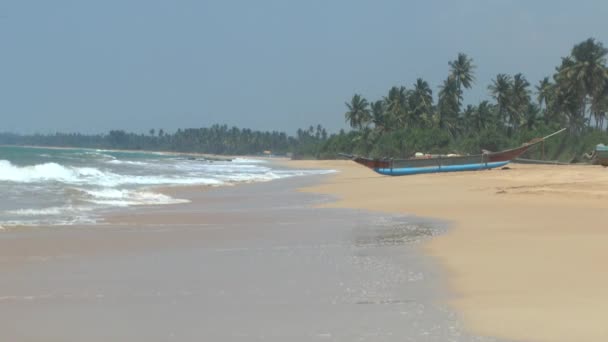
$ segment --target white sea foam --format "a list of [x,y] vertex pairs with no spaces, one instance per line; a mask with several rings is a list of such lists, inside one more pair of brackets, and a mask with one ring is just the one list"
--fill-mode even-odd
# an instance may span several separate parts
[[81,224],[92,224],[97,223],[96,219],[93,217],[85,215],[78,216],[73,216],[65,217],[61,216],[51,219],[47,218],[37,219],[29,219],[7,220],[2,220],[2,227],[28,226],[48,225],[51,226],[63,226]]
[[265,160],[259,159],[255,159],[243,158],[239,157],[232,160],[232,163],[249,164],[260,164],[267,163],[267,161]]
[[92,167],[81,167],[65,166],[55,163],[46,163],[29,166],[16,166],[5,160],[0,160],[0,181],[5,181],[21,183],[38,183],[51,181],[77,185],[84,184],[108,187],[115,187],[123,185],[222,185],[226,181],[250,182],[263,181],[294,176],[312,174],[320,174],[327,171],[314,170],[298,171],[277,171],[266,167],[249,165],[240,165],[236,166],[226,165],[179,165],[178,170],[187,171],[187,174],[159,175],[124,175]]
[[24,209],[10,210],[5,212],[8,214],[22,216],[39,216],[54,215],[58,215],[66,211],[61,207],[48,207],[50,208],[34,209]]
[[121,160],[115,159],[111,159],[113,160],[108,160],[107,163],[117,165],[131,165],[144,166],[149,165],[149,163],[136,161]]
[[[99,150],[88,154],[88,158],[81,152],[61,157],[54,161],[26,166],[15,165],[6,160],[0,160],[0,187],[8,204],[15,200],[25,205],[17,210],[12,204],[0,212],[0,224],[5,226],[46,224],[57,225],[95,223],[97,209],[101,208],[184,203],[189,201],[142,189],[142,187],[165,185],[207,185],[211,186],[230,185],[240,183],[261,182],[290,177],[335,172],[326,170],[275,170],[264,160],[237,158],[230,162],[203,163],[196,161],[173,159],[163,159],[123,160],[104,154]],[[26,203],[23,199],[33,194],[31,201],[32,206],[28,208]],[[58,202],[65,205],[46,207],[39,207]]]
[[89,213],[95,209],[90,206],[77,206],[68,205],[64,206],[52,207],[34,209],[30,208],[12,210],[8,210],[0,213],[0,218],[2,218],[1,224],[5,226],[36,225],[42,224],[49,225],[61,225],[84,224],[96,223],[95,218]]
[[0,160],[0,181],[5,181],[23,183],[36,183],[52,181],[70,184],[85,184],[109,187],[114,187],[122,185],[168,185],[172,184],[183,185],[195,184],[212,185],[220,185],[223,183],[217,179],[202,177],[184,177],[181,175],[166,176],[160,175],[159,176],[153,175],[146,176],[138,175],[123,175],[90,167],[77,167],[65,166],[55,163],[47,163],[28,166],[16,166],[5,160]]
[[86,212],[94,210],[94,208],[87,206],[75,206],[70,204],[63,206],[58,206],[42,208],[34,209],[29,208],[25,209],[21,209],[9,210],[5,212],[8,214],[26,216],[32,216],[55,215],[64,213],[81,212]]
[[112,160],[117,159],[114,156],[102,153],[100,152],[102,151],[87,151],[83,153],[86,155],[97,157],[100,157],[104,159],[110,159]]
[[104,189],[93,190],[81,189],[77,189],[87,194],[87,198],[86,201],[93,203],[120,207],[136,205],[158,205],[169,204],[188,203],[188,200],[180,199],[176,199],[163,194],[146,191],[142,191],[119,189]]

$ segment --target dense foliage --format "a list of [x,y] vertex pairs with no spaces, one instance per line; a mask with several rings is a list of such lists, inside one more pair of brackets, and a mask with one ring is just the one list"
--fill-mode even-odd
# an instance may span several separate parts
[[471,88],[475,81],[475,64],[467,55],[460,53],[454,61],[449,62],[449,74],[440,86],[436,104],[429,83],[419,78],[410,89],[402,86],[391,88],[386,96],[376,101],[368,102],[361,94],[355,94],[347,105],[346,120],[355,131],[331,137],[321,150],[321,156],[330,156],[339,151],[376,156],[407,156],[417,151],[428,152],[440,152],[479,153],[480,149],[495,150],[518,145],[535,137],[543,136],[562,127],[568,127],[568,134],[549,141],[543,148],[529,152],[528,157],[550,159],[573,160],[592,149],[595,144],[608,141],[605,118],[608,111],[608,69],[606,65],[607,50],[602,43],[590,38],[574,46],[569,56],[564,57],[552,76],[542,79],[533,91],[524,74],[497,74],[487,89],[493,101],[483,101],[476,105],[462,106],[463,91]]
[[475,66],[472,59],[461,52],[454,61],[450,61],[448,75],[439,87],[436,102],[430,85],[424,79],[417,79],[411,87],[393,86],[383,98],[370,102],[358,93],[346,104],[345,120],[352,128],[350,132],[341,131],[330,136],[321,125],[298,131],[295,137],[281,132],[264,132],[218,125],[207,128],[187,129],[170,134],[152,129],[148,135],[129,133],[119,130],[99,135],[63,134],[22,136],[8,133],[0,134],[0,144],[10,144],[124,149],[139,149],[222,154],[259,154],[266,150],[279,155],[290,153],[295,157],[335,158],[339,152],[382,157],[408,157],[416,152],[439,153],[478,153],[483,149],[494,151],[516,146],[535,137],[543,136],[564,127],[568,127],[568,133],[551,140],[541,147],[528,152],[527,158],[575,160],[601,142],[608,143],[606,115],[608,111],[608,69],[606,63],[607,50],[602,43],[590,38],[574,46],[570,55],[564,58],[551,77],[546,77],[533,88],[523,74],[510,75],[498,73],[487,88],[492,101],[483,101],[475,105],[463,105],[463,93],[475,84]]

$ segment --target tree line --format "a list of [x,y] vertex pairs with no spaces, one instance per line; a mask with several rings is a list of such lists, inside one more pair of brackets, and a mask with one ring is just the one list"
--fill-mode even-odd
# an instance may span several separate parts
[[520,143],[535,136],[541,136],[562,127],[569,128],[567,136],[548,142],[550,155],[555,159],[573,160],[597,143],[608,142],[606,115],[608,111],[608,71],[606,60],[608,51],[600,41],[590,38],[575,45],[568,56],[562,58],[553,75],[546,77],[533,87],[522,73],[510,75],[499,72],[487,87],[490,98],[475,105],[463,105],[463,92],[472,88],[475,82],[475,65],[473,59],[463,53],[459,53],[455,60],[448,62],[449,74],[439,87],[436,102],[428,82],[419,77],[411,87],[393,86],[382,99],[370,102],[360,94],[355,94],[346,105],[345,119],[353,129],[349,138],[353,141],[351,152],[376,156],[398,156],[409,155],[417,150],[425,152],[445,152],[478,153],[482,149],[495,150]]
[[173,133],[169,133],[162,129],[150,129],[148,134],[139,134],[127,132],[123,130],[113,130],[105,134],[88,135],[76,133],[69,134],[63,133],[48,134],[22,135],[10,133],[0,133],[0,144],[9,145],[20,145],[114,149],[145,150],[233,155],[256,155],[268,151],[277,155],[289,155],[312,157],[318,155],[318,150],[322,143],[328,139],[328,132],[320,125],[298,130],[296,136],[290,136],[283,132],[273,131],[259,131],[216,124],[205,128],[197,128],[179,129]]
[[498,73],[487,87],[489,99],[476,104],[463,104],[463,94],[476,83],[474,59],[461,52],[453,61],[449,61],[447,77],[439,86],[436,99],[428,82],[421,78],[414,81],[411,87],[394,86],[381,98],[370,102],[360,94],[354,94],[346,104],[345,119],[352,129],[331,134],[320,125],[299,129],[294,136],[279,131],[260,131],[215,124],[211,127],[180,129],[174,133],[153,129],[147,134],[128,133],[122,130],[113,130],[106,134],[90,135],[77,134],[21,135],[0,132],[0,144],[5,144],[125,149],[207,153],[233,155],[253,155],[268,151],[278,155],[291,155],[295,158],[336,158],[339,152],[380,157],[408,157],[416,152],[439,153],[478,153],[483,149],[495,151],[516,146],[535,137],[543,136],[564,127],[568,127],[568,134],[548,141],[542,148],[530,151],[527,157],[575,161],[599,143],[608,143],[606,115],[608,111],[608,70],[606,58],[608,51],[600,41],[590,38],[575,45],[568,56],[562,58],[554,73],[533,86],[521,72],[513,75]]

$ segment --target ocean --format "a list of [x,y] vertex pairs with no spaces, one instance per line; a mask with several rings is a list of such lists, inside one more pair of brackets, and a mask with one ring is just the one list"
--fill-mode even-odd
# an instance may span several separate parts
[[183,203],[188,201],[156,192],[154,187],[187,185],[226,186],[242,183],[268,181],[289,177],[329,173],[331,170],[295,170],[278,168],[263,159],[236,158],[231,161],[210,161],[179,154],[150,152],[83,149],[65,149],[0,146],[0,226],[33,225],[59,225],[92,224],[99,222],[101,213],[121,207],[161,205]]

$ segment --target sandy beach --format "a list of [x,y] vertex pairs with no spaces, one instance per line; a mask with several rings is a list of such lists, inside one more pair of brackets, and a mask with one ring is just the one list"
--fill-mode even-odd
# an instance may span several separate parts
[[84,226],[9,228],[0,233],[0,341],[60,342],[250,341],[370,341],[495,342],[499,339],[467,333],[457,314],[446,305],[447,294],[443,275],[436,263],[422,252],[423,242],[444,232],[446,227],[439,222],[400,214],[373,213],[366,210],[316,207],[326,206],[335,199],[331,196],[298,192],[298,188],[310,187],[330,179],[325,176],[306,176],[260,183],[218,188],[180,187],[171,190],[173,195],[189,199],[191,203],[119,210],[108,214],[103,224]]
[[467,328],[478,334],[525,341],[608,341],[608,276],[603,263],[608,256],[608,233],[605,215],[608,208],[608,169],[596,166],[544,166],[511,164],[509,169],[463,173],[422,175],[407,177],[387,177],[378,175],[349,161],[294,161],[287,164],[296,167],[315,167],[334,168],[341,171],[323,184],[301,190],[337,196],[339,200],[322,206],[336,208],[358,208],[390,213],[405,213],[442,219],[452,223],[448,233],[434,238],[425,244],[425,251],[439,260],[447,275],[447,280],[452,292],[449,303],[463,318]]
[[15,341],[286,341],[605,341],[608,336],[605,319],[608,315],[608,275],[602,265],[608,240],[602,220],[608,197],[608,169],[590,166],[546,166],[512,165],[506,170],[396,177],[380,176],[349,161],[280,161],[288,167],[339,170],[333,175],[300,177],[231,187],[177,187],[164,190],[173,196],[189,199],[190,203],[119,210],[109,213],[102,224],[85,226],[10,228],[0,233],[0,340]]

